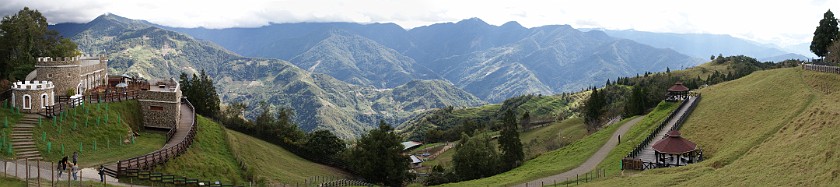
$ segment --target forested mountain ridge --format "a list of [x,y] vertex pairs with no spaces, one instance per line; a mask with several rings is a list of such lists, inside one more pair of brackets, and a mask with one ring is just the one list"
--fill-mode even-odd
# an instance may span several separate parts
[[[128,19],[110,14],[106,14],[89,23],[81,24],[61,24],[50,26],[77,42],[82,52],[108,55],[111,74],[124,74],[135,75],[150,79],[176,77],[182,72],[192,74],[204,69],[213,78],[223,103],[241,102],[249,105],[246,116],[253,116],[260,112],[255,110],[261,101],[267,101],[273,108],[286,107],[294,109],[296,122],[305,130],[326,129],[345,139],[352,139],[371,128],[381,119],[397,124],[409,117],[432,107],[461,104],[465,106],[473,106],[485,103],[468,93],[446,83],[439,83],[435,81],[405,82],[403,86],[397,85],[395,89],[379,89],[371,86],[351,84],[337,79],[329,75],[310,72],[286,61],[276,59],[243,57],[210,42],[197,40],[190,36],[160,28],[147,22]],[[416,91],[412,86],[416,86],[425,91]]]
[[[526,28],[514,21],[498,26],[491,25],[477,18],[472,18],[453,23],[440,23],[406,30],[394,24],[318,23],[297,23],[275,24],[257,28],[236,28],[226,29],[176,28],[172,29],[215,42],[238,53],[264,57],[285,57],[304,68],[312,67],[317,62],[311,50],[317,51],[319,55],[343,53],[337,57],[379,55],[369,59],[386,59],[393,56],[404,56],[412,60],[378,60],[386,62],[404,62],[400,67],[424,67],[430,69],[435,75],[420,76],[419,80],[440,77],[488,102],[500,102],[507,98],[525,94],[545,94],[579,90],[588,86],[598,84],[609,78],[634,75],[638,73],[662,71],[669,67],[674,69],[696,65],[700,60],[666,49],[654,48],[628,40],[613,38],[600,31],[582,32],[567,25],[554,25]],[[342,80],[353,83],[368,81],[354,77],[343,78],[342,74],[382,75],[392,73],[395,68],[345,68],[337,68],[326,72]],[[381,49],[368,50],[354,46],[359,42],[335,42],[335,33],[350,35],[355,39],[365,38],[372,43],[378,44],[400,54],[386,53],[377,53]],[[344,58],[341,63],[347,66],[368,64],[365,59],[359,60]],[[305,56],[311,57],[305,62],[295,62]],[[302,55],[292,55],[290,51],[298,52]],[[322,46],[326,43],[331,45],[327,48]],[[397,84],[385,83],[387,87]],[[268,50],[278,52],[256,52]]]

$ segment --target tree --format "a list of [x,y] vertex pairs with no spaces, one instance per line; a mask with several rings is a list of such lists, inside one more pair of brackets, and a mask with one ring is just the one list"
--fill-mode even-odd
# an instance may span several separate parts
[[300,142],[306,136],[304,132],[293,121],[294,111],[289,108],[281,108],[278,112],[275,122],[274,128],[272,130],[274,133],[275,138],[281,141],[281,143],[292,146]]
[[625,116],[629,117],[631,116],[640,115],[644,113],[646,108],[646,95],[647,95],[641,85],[637,84],[633,88],[631,92],[631,96],[627,99],[629,100],[625,103]]
[[518,124],[513,110],[507,110],[503,116],[502,121],[503,124],[498,141],[501,152],[502,150],[501,160],[503,164],[501,170],[506,171],[512,169],[521,165],[524,160],[524,154],[522,145],[521,141],[519,137]]
[[350,167],[353,172],[371,182],[377,183],[381,183],[388,186],[402,186],[404,182],[413,179],[414,176],[408,172],[410,162],[409,158],[401,153],[403,147],[400,141],[400,137],[394,133],[392,128],[380,119],[379,128],[370,131],[359,139],[354,147],[350,149],[347,160]]
[[306,142],[305,147],[310,155],[310,158],[313,158],[320,162],[328,164],[335,164],[337,160],[337,156],[346,149],[344,142],[336,136],[331,132],[327,130],[318,130],[309,134]]
[[825,59],[827,62],[831,62],[835,64],[840,64],[840,40],[836,40],[829,46],[828,50],[827,48],[828,53],[825,58]]
[[468,180],[492,176],[498,173],[500,164],[499,155],[490,142],[489,138],[485,135],[470,138],[468,135],[462,133],[460,142],[455,147],[456,151],[452,158],[453,167],[453,171],[459,180]]
[[34,64],[36,57],[72,57],[80,54],[75,43],[66,38],[61,37],[58,32],[48,29],[48,23],[46,18],[38,11],[25,7],[14,15],[4,17],[0,23],[0,79],[19,80],[23,79],[26,75],[34,69]]
[[712,55],[711,54],[710,61],[712,61],[716,58],[714,57],[716,56]]
[[190,99],[195,108],[197,113],[214,119],[219,119],[220,105],[220,100],[212,79],[207,75],[204,69],[202,69],[199,76],[194,74],[190,77],[186,73],[182,72],[180,76],[179,85],[183,95]]
[[197,111],[198,113],[214,119],[218,119],[220,100],[215,87],[213,81],[206,73],[203,68],[200,73],[199,88],[195,94],[199,96],[202,103],[202,109]]
[[599,92],[597,88],[593,87],[589,98],[585,101],[584,106],[584,121],[587,125],[588,130],[593,130],[599,125],[601,116],[603,112],[604,105],[606,104],[605,97]]
[[823,19],[820,20],[819,25],[814,32],[814,36],[810,46],[810,50],[816,55],[820,57],[824,57],[828,53],[827,49],[838,36],[840,34],[840,30],[838,30],[838,20],[835,18],[833,13],[829,9],[824,15]]

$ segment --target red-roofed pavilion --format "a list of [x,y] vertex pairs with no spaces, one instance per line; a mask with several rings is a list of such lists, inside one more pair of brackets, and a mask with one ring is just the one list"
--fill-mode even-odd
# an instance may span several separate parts
[[683,85],[682,81],[678,81],[671,87],[667,90],[668,92],[668,97],[665,101],[674,101],[681,100],[685,99],[688,95],[689,91],[689,88]]
[[702,160],[702,150],[700,150],[696,144],[682,137],[678,130],[672,130],[667,133],[665,137],[657,142],[652,146],[655,152],[658,164],[666,166],[682,166],[690,163],[694,163]]

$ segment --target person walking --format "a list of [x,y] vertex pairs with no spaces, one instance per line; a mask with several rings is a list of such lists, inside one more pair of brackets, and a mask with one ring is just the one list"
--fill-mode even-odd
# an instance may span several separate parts
[[69,157],[65,156],[59,161],[58,166],[58,168],[57,168],[59,171],[58,177],[61,178],[63,171],[65,171],[67,168],[68,158]]
[[78,180],[78,176],[77,174],[79,169],[78,165],[74,164],[71,164],[71,169],[73,180]]
[[100,165],[100,167],[98,173],[100,176],[100,182],[104,182],[105,178],[105,170],[104,165]]
[[63,171],[63,167],[64,163],[63,159],[62,159],[57,162],[57,166],[56,170],[58,170],[58,178],[61,178]]
[[77,165],[78,155],[78,153],[74,151],[72,159],[73,164],[76,165]]

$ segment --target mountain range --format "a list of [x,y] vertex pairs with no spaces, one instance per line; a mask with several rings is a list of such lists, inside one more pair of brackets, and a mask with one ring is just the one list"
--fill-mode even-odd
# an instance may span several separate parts
[[764,59],[772,61],[778,61],[790,59],[811,59],[805,55],[812,55],[807,49],[810,44],[800,44],[791,46],[783,49],[774,45],[763,44],[727,35],[717,34],[681,33],[662,33],[631,30],[584,29],[587,30],[600,30],[613,37],[630,39],[644,44],[659,48],[668,48],[693,57],[707,59],[712,55],[716,56],[722,54],[723,56],[740,55],[750,56],[759,59]]
[[[76,42],[84,52],[103,52],[109,56],[109,68],[112,74],[124,74],[135,75],[149,79],[176,77],[182,72],[194,74],[203,69],[212,77],[224,103],[243,102],[253,109],[262,101],[270,103],[272,108],[283,107],[293,108],[296,114],[295,120],[304,130],[325,129],[335,132],[340,138],[351,139],[371,128],[381,119],[392,124],[398,124],[403,120],[428,109],[449,106],[474,106],[484,104],[482,100],[444,81],[438,80],[413,80],[389,89],[384,89],[347,83],[327,75],[308,71],[286,61],[277,59],[243,57],[210,42],[197,40],[190,36],[161,28],[144,21],[133,20],[110,14],[101,16],[88,23],[80,24],[70,23],[58,24],[51,27]],[[249,110],[246,115],[252,117],[260,111]]]
[[[380,119],[395,125],[429,109],[450,106],[471,106],[499,102],[510,97],[527,94],[549,94],[577,90],[600,84],[611,78],[653,71],[693,66],[701,60],[668,49],[656,48],[630,40],[611,37],[600,31],[583,32],[564,24],[526,28],[513,21],[497,27],[475,18],[453,23],[442,23],[406,30],[394,24],[320,23],[299,23],[275,24],[258,28],[205,29],[168,28],[141,20],[134,20],[107,13],[88,23],[66,23],[49,26],[75,41],[85,53],[103,53],[109,55],[111,74],[131,74],[151,79],[175,77],[182,72],[195,74],[203,68],[213,78],[224,103],[242,102],[253,108],[263,101],[274,107],[291,107],[296,113],[296,121],[304,130],[323,129],[331,130],[343,138],[351,139],[374,126]],[[258,111],[249,110],[245,116],[253,117]]]
[[625,39],[613,38],[600,31],[581,32],[567,25],[554,25],[526,28],[514,21],[498,26],[491,25],[477,18],[472,18],[453,23],[440,23],[406,30],[394,24],[316,23],[295,23],[277,24],[256,28],[211,29],[195,28],[169,28],[202,39],[215,42],[226,48],[247,56],[288,59],[303,68],[330,75],[346,82],[380,88],[387,88],[404,83],[407,79],[443,79],[485,101],[493,103],[515,96],[527,94],[548,94],[580,90],[589,86],[603,84],[607,79],[650,71],[663,71],[668,68],[691,67],[701,61],[672,50],[655,48]]

